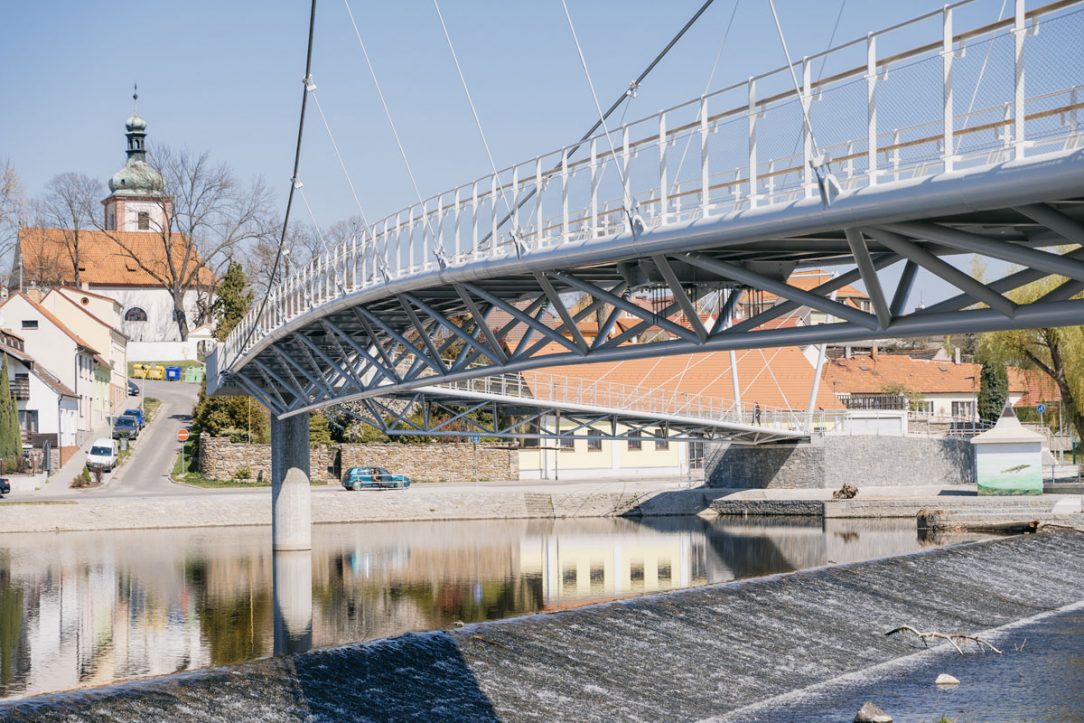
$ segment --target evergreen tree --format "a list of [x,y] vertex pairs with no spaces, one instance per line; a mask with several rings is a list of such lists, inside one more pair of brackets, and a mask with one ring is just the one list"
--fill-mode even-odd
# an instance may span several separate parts
[[249,308],[253,300],[253,291],[248,285],[247,279],[241,264],[235,261],[231,261],[217,290],[217,298],[215,302],[214,311],[217,322],[215,333],[217,339],[224,340],[231,330],[237,325]]
[[993,359],[986,359],[983,363],[980,379],[980,388],[978,398],[978,411],[980,419],[984,422],[992,424],[999,418],[1008,398],[1008,380],[1007,369],[1004,361]]
[[333,440],[331,434],[327,416],[322,412],[313,412],[310,418],[310,444],[314,445],[331,444]]
[[17,457],[21,453],[22,439],[18,418],[17,407],[11,391],[7,354],[4,354],[2,364],[0,364],[0,456],[5,462],[5,466],[10,470],[17,461]]

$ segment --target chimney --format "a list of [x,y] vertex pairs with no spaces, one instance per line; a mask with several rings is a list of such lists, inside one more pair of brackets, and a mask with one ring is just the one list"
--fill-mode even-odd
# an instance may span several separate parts
[[956,347],[954,350],[954,364],[961,364],[961,355],[960,348]]

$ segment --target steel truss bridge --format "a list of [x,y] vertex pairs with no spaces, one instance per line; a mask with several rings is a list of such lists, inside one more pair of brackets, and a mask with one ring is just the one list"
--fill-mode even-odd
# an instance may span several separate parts
[[[1084,150],[1080,128],[1084,79],[1084,0],[1062,1],[1028,9],[1019,1],[1005,20],[977,4],[966,10],[990,12],[979,24],[961,28],[955,19],[969,2],[956,4],[804,59],[791,68],[780,68],[460,186],[393,214],[286,279],[238,325],[209,361],[210,388],[253,394],[282,419],[346,401],[374,417],[394,410],[388,399],[455,401],[457,410],[480,402],[521,404],[523,399],[478,399],[466,383],[486,376],[519,374],[535,368],[698,352],[1079,324],[1084,321]],[[918,274],[932,274],[955,288],[955,295],[925,308],[912,308],[910,292]],[[786,301],[736,323],[728,323],[741,294],[760,289]],[[795,269],[839,268],[838,276],[809,291],[787,283]],[[836,302],[834,291],[860,281],[871,299],[870,312]],[[791,327],[772,322],[804,306],[831,317],[831,323]],[[972,254],[1007,272],[993,282],[977,279],[958,268]],[[697,315],[697,300],[712,292],[726,303],[709,325]],[[1051,280],[1044,294],[1026,299],[1015,292],[1043,278]],[[652,411],[652,426],[683,416],[676,408]],[[665,303],[646,309],[629,297],[655,293]],[[929,41],[897,53],[899,33]],[[818,80],[812,70],[825,59],[841,70]],[[605,418],[609,408],[571,409],[566,413]],[[585,338],[579,322],[597,320],[598,336]],[[731,431],[741,437],[741,420],[730,420]],[[391,413],[390,428],[407,423]],[[619,318],[635,321],[614,332]]]
[[609,382],[592,382],[546,373],[496,375],[461,380],[400,393],[392,398],[366,398],[349,403],[350,414],[392,436],[420,435],[438,437],[461,437],[468,436],[568,441],[577,436],[595,439],[694,441],[723,440],[737,444],[756,444],[807,439],[814,432],[833,432],[842,426],[846,411],[818,411],[812,414],[802,410],[742,407],[733,400]]

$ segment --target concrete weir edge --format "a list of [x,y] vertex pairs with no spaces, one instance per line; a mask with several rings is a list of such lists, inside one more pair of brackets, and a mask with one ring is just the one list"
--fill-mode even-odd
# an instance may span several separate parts
[[917,658],[914,646],[883,633],[903,622],[930,629],[998,632],[1033,619],[1039,613],[1084,604],[1084,534],[1056,532],[934,549],[899,557],[827,567],[473,625],[449,632],[415,633],[391,639],[90,690],[39,697],[0,706],[0,714],[18,720],[113,719],[117,717],[174,718],[182,709],[190,720],[218,720],[232,710],[257,718],[331,720],[341,716],[506,719],[556,719],[603,720],[631,717],[693,719],[733,714],[769,702],[778,704],[790,694]]

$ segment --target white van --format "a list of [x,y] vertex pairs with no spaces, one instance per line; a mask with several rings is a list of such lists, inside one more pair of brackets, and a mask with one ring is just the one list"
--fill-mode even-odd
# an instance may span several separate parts
[[101,470],[105,472],[111,471],[116,467],[118,459],[118,453],[116,441],[109,438],[100,438],[94,441],[87,455],[86,462],[86,466],[91,470]]

